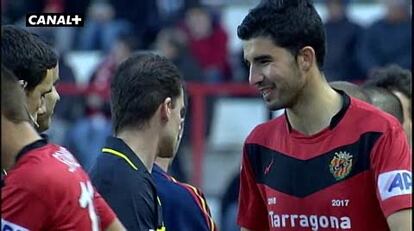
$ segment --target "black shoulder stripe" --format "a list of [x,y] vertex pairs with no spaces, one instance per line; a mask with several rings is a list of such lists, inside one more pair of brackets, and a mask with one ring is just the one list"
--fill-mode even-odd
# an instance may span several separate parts
[[248,144],[246,147],[247,154],[254,173],[256,182],[264,184],[273,189],[297,197],[304,197],[352,177],[370,168],[370,153],[374,145],[382,133],[376,132],[369,132],[362,135],[357,142],[339,147],[308,160],[302,160],[294,158],[283,153],[272,150],[257,144]]

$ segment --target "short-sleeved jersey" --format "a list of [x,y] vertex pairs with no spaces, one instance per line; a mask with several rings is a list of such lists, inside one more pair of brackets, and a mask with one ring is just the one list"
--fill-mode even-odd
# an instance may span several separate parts
[[241,172],[238,221],[241,226],[254,230],[351,230],[356,231],[377,230],[389,230],[386,219],[390,214],[403,209],[411,208],[411,171],[411,151],[401,125],[395,118],[366,103],[340,92],[343,99],[343,108],[332,118],[330,126],[315,135],[306,136],[291,128],[286,114],[256,127],[247,138],[244,147]]
[[104,230],[112,223],[116,216],[111,209],[102,198],[94,189],[88,176],[75,159],[72,154],[62,147],[52,144],[48,144],[46,140],[42,139],[35,142],[25,147],[17,156],[17,160],[16,164],[8,173],[4,178],[4,185],[2,186],[1,193],[2,202],[1,206],[2,218],[2,230]]
[[137,230],[141,231],[156,230],[164,230],[162,215],[161,205],[158,198],[155,184],[150,173],[142,162],[123,140],[115,137],[108,137],[106,144],[91,170],[90,175],[94,186],[115,212],[120,220],[127,230]]
[[193,230],[202,231],[217,231],[217,228],[212,218],[209,207],[203,194],[200,190],[188,184],[182,183],[176,180],[154,163],[152,173],[162,205],[166,230],[195,231]]

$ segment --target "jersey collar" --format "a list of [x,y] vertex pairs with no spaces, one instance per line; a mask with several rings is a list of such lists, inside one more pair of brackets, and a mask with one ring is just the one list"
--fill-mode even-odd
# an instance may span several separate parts
[[16,160],[16,162],[23,156],[32,150],[35,149],[42,147],[48,144],[48,140],[44,138],[41,138],[41,139],[34,141],[34,142],[27,145],[20,150],[17,154],[15,158]]
[[107,138],[106,143],[104,147],[101,151],[105,154],[113,155],[124,160],[131,168],[137,171],[140,169],[146,170],[146,168],[143,163],[139,158],[122,139],[115,137],[111,137],[113,136]]
[[[346,112],[350,105],[351,100],[350,98],[344,91],[340,90],[334,89],[336,91],[341,95],[342,101],[343,102],[342,105],[341,109],[333,116],[330,122],[329,128],[332,130],[334,128],[335,128],[344,116]],[[284,113],[284,114],[287,125],[290,133],[291,131],[292,133],[292,128],[288,119],[286,109]]]

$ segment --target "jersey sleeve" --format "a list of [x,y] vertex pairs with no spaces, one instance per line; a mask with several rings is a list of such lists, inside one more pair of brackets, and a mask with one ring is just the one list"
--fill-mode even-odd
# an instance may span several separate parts
[[371,162],[374,173],[377,190],[377,197],[380,203],[381,208],[385,216],[386,217],[400,210],[410,208],[412,207],[411,200],[412,202],[412,169],[411,164],[412,158],[411,153],[411,149],[408,144],[406,135],[400,126],[395,126],[385,132],[379,140],[371,155]]
[[199,224],[204,224],[207,229],[213,231],[217,230],[216,224],[215,223],[212,217],[210,209],[207,203],[207,201],[203,193],[197,188],[191,185],[179,182],[174,182],[177,184],[181,185],[184,189],[188,191],[193,198],[196,203],[198,208],[199,208],[201,217],[196,215],[197,214],[193,214],[194,221],[199,221],[198,225]]
[[97,212],[98,215],[100,219],[100,226],[101,230],[106,230],[115,219],[116,217],[115,213],[113,211],[99,193],[95,190],[94,195],[94,202]]
[[254,179],[254,174],[251,167],[247,152],[246,145],[245,145],[243,153],[242,164],[241,168],[240,181],[239,202],[239,206],[237,219],[237,223],[242,227],[254,230],[268,230],[267,208],[263,199],[260,193],[257,185]]
[[44,230],[43,224],[45,224],[47,220],[52,218],[47,216],[51,210],[48,206],[46,202],[30,191],[24,187],[14,184],[7,185],[2,188],[1,193],[2,202],[1,205],[1,213],[2,221],[1,230]]

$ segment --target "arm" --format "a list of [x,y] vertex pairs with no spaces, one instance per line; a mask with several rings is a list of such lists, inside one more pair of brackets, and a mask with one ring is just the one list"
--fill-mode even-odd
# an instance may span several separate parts
[[93,198],[95,206],[97,213],[100,218],[100,226],[101,230],[107,230],[111,231],[120,230],[125,230],[125,229],[115,214],[106,202],[99,193],[95,190],[94,194],[94,198]]
[[400,126],[389,129],[391,130],[384,132],[377,146],[376,150],[374,150],[371,161],[376,176],[377,192],[377,197],[384,215],[387,219],[387,223],[392,231],[406,230],[410,230],[411,219],[412,201],[411,166],[412,156],[410,147],[408,145],[406,136],[401,127]]
[[114,218],[116,219],[104,230],[109,231],[124,231],[126,230],[124,226],[121,223],[118,218]]
[[245,145],[243,152],[242,164],[240,176],[239,201],[238,211],[237,218],[237,224],[241,227],[248,227],[254,230],[269,230],[269,224],[267,214],[267,209],[266,204],[261,194],[254,178],[253,168],[250,164],[250,156],[254,156],[253,152],[255,152],[254,150],[250,149],[249,145]]
[[411,212],[412,214],[412,209],[406,209],[394,213],[387,217],[387,221],[391,231],[407,231],[412,230],[412,219]]

